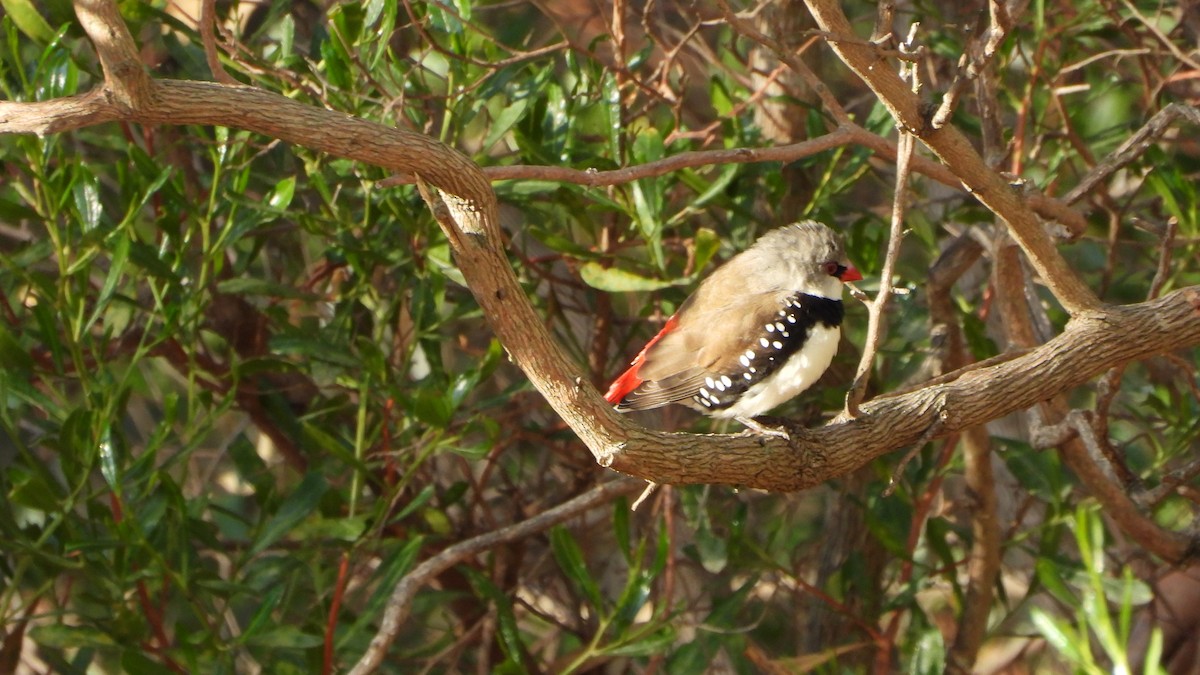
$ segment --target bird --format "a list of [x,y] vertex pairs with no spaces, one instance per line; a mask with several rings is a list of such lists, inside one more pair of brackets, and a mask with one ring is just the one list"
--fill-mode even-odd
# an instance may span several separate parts
[[604,398],[620,412],[647,410],[678,403],[717,419],[734,419],[755,432],[787,438],[786,431],[769,428],[753,420],[812,386],[829,366],[837,350],[844,313],[842,298],[843,283],[863,279],[858,269],[846,258],[842,237],[825,225],[808,219],[764,233],[751,247],[736,255],[705,278],[633,360],[629,368],[613,381]]

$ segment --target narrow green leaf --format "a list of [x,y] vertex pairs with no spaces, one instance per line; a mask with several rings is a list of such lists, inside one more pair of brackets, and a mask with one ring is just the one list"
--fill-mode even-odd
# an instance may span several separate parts
[[425,504],[434,495],[435,490],[433,485],[426,485],[400,512],[394,519],[395,523],[403,520]]
[[13,465],[6,469],[8,481],[13,485],[8,494],[9,501],[13,504],[45,512],[54,512],[58,510],[58,501],[61,497],[61,492],[56,485],[40,472],[36,473],[19,465]]
[[1077,642],[1073,635],[1068,635],[1069,626],[1060,623],[1040,608],[1035,607],[1031,609],[1031,620],[1039,632],[1055,649],[1077,663],[1081,656]]
[[297,356],[353,369],[361,367],[361,360],[347,345],[334,343],[322,335],[309,333],[296,333],[285,335],[273,335],[269,341],[269,347],[274,354]]
[[665,151],[662,135],[657,129],[651,127],[640,129],[633,141],[633,160],[637,163],[646,163],[656,161],[664,157]]
[[480,147],[481,151],[487,151],[511,129],[524,116],[529,105],[529,99],[523,98],[508,103],[496,117],[493,121],[488,133]]
[[93,311],[84,328],[90,328],[107,308],[119,282],[125,275],[126,265],[129,258],[131,239],[119,233],[118,236],[110,238],[109,246],[111,251],[109,269],[95,304]]
[[627,563],[632,562],[632,536],[630,526],[629,506],[627,499],[621,498],[614,502],[613,529],[614,537],[621,552]]
[[678,637],[670,626],[665,626],[647,635],[636,639],[603,649],[604,654],[615,657],[640,657],[667,652]]
[[103,211],[99,197],[99,193],[95,176],[90,174],[84,174],[72,185],[72,195],[77,213],[81,219],[81,223],[85,232],[91,231],[99,226]]
[[37,10],[32,0],[0,0],[0,4],[19,30],[38,43],[45,44],[54,40],[55,32]]
[[290,625],[277,625],[257,633],[247,640],[246,644],[259,647],[276,648],[307,649],[323,645],[323,636],[303,632],[299,627]]
[[7,327],[7,322],[0,322],[0,363],[4,364],[4,369],[13,375],[24,376],[29,373],[34,364],[33,358]]
[[475,570],[464,566],[460,567],[467,576],[476,593],[492,602],[496,607],[499,641],[501,647],[507,658],[506,663],[500,664],[499,669],[525,673],[521,657],[525,650],[510,599],[488,579]]
[[110,635],[92,627],[84,626],[73,626],[61,624],[36,626],[28,631],[29,637],[36,643],[43,646],[58,649],[103,648],[105,649],[115,647],[116,643]]
[[724,570],[729,559],[728,543],[725,538],[715,535],[705,519],[696,531],[696,549],[699,555],[699,561],[706,571],[712,574],[717,574]]
[[600,610],[603,606],[603,600],[598,587],[587,568],[582,551],[573,537],[567,529],[561,526],[557,526],[550,531],[550,540],[553,553],[557,562],[569,579],[577,585],[585,594],[589,601],[596,610]]
[[234,295],[257,295],[277,298],[300,299],[314,301],[320,300],[318,295],[290,286],[271,282],[264,279],[248,277],[236,277],[220,281],[217,285],[219,292]]
[[1036,577],[1056,599],[1068,606],[1075,606],[1078,602],[1076,596],[1070,591],[1057,566],[1053,560],[1041,556],[1035,564]]
[[250,555],[257,555],[286,534],[302,520],[311,514],[328,488],[328,483],[319,471],[310,471],[284,502],[263,529],[249,550]]
[[267,200],[267,204],[273,209],[281,211],[286,210],[291,203],[295,192],[296,182],[295,176],[290,176],[278,182],[269,194]]
[[272,620],[272,615],[283,596],[285,588],[281,583],[268,587],[265,593],[257,599],[258,606],[237,640],[240,645],[254,640],[255,636],[267,626]]
[[683,281],[669,281],[649,278],[615,267],[606,268],[595,262],[587,262],[580,269],[581,279],[588,285],[599,290],[616,293],[627,292],[659,290],[683,283]]
[[713,230],[709,228],[699,228],[694,236],[694,243],[695,249],[693,274],[700,274],[719,250],[721,242],[719,235]]
[[121,672],[127,675],[161,675],[164,670],[163,664],[150,659],[142,649],[137,648],[123,650],[121,656]]

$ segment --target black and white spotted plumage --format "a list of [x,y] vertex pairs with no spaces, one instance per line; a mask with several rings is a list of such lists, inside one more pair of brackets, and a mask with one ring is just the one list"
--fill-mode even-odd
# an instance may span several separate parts
[[643,410],[674,403],[686,405],[714,417],[738,419],[745,422],[766,412],[811,386],[828,366],[836,352],[844,310],[841,298],[842,282],[863,278],[845,257],[840,237],[823,225],[809,221],[774,230],[709,276],[635,359],[630,369],[615,381],[606,396],[620,411]]

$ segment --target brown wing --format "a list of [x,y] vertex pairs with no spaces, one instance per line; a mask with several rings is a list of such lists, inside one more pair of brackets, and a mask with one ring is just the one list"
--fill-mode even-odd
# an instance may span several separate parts
[[765,324],[775,320],[789,298],[786,292],[774,292],[752,296],[737,297],[737,302],[728,302],[704,312],[696,312],[694,302],[700,294],[700,290],[680,308],[677,328],[664,336],[646,352],[644,364],[639,368],[638,375],[644,380],[636,389],[625,396],[620,407],[624,410],[644,410],[676,402],[691,404],[691,399],[709,378],[716,378],[743,369],[739,360],[748,350],[756,349]]

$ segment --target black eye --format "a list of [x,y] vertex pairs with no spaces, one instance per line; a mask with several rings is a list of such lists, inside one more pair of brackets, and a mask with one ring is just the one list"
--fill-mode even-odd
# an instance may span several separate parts
[[840,278],[847,270],[846,266],[845,266],[833,261],[823,263],[823,269],[827,275]]

